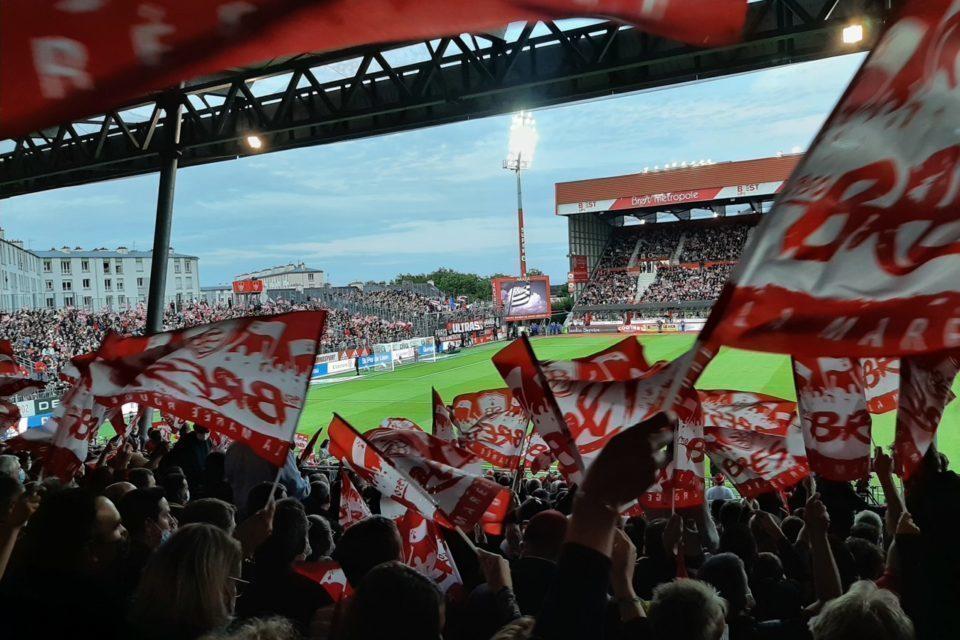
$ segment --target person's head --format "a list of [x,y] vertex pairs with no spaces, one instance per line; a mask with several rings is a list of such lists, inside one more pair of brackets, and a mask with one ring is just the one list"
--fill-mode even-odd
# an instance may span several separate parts
[[752,596],[750,592],[745,565],[737,555],[728,552],[714,555],[707,559],[700,568],[698,575],[699,579],[713,587],[728,602],[728,616],[734,617],[748,610],[752,604]]
[[496,634],[492,636],[490,640],[527,640],[532,637],[533,632],[536,622],[535,618],[529,616],[525,616],[514,620],[499,629]]
[[779,581],[784,579],[784,571],[781,560],[776,554],[769,552],[763,552],[758,554],[753,567],[753,571],[752,575],[755,580],[766,580]]
[[26,528],[23,541],[23,557],[27,566],[60,571],[102,575],[116,567],[116,561],[123,557],[127,534],[115,505],[108,499],[81,488],[68,488],[47,493]]
[[434,582],[417,571],[397,561],[391,561],[372,568],[359,583],[348,609],[346,617],[344,639],[349,640],[380,640],[387,637],[396,640],[439,640],[444,626],[444,602],[442,594]]
[[686,640],[720,640],[726,627],[726,603],[711,586],[697,580],[682,578],[666,583],[660,584],[654,589],[648,617],[653,637],[660,638],[682,638]]
[[329,557],[332,553],[334,549],[334,543],[332,531],[330,524],[323,516],[313,514],[308,516],[309,527],[308,536],[311,553],[308,560],[315,561],[321,558]]
[[198,425],[194,425],[193,432],[199,440],[208,440],[210,435],[209,430],[203,427]]
[[525,484],[526,491],[528,495],[533,493],[533,492],[542,488],[540,480],[536,478],[532,478],[527,480]]
[[322,481],[311,482],[310,493],[306,500],[304,505],[310,514],[321,514],[326,512],[330,507],[331,499],[330,488],[329,484]]
[[116,505],[119,505],[121,499],[128,493],[138,488],[133,484],[129,482],[116,482],[106,487],[103,492],[103,495]]
[[19,460],[16,456],[8,454],[0,455],[0,476],[6,476],[22,482],[24,478],[23,471]]
[[156,445],[163,443],[163,436],[159,429],[154,429],[149,430],[147,435],[150,442]]
[[810,629],[814,640],[860,640],[865,637],[874,640],[913,640],[915,636],[912,622],[902,609],[896,596],[887,590],[877,588],[873,582],[864,580],[855,582],[847,593],[825,604],[820,613],[810,621]]
[[850,530],[850,537],[862,539],[876,545],[882,544],[883,540],[881,527],[877,527],[872,521],[855,521]]
[[205,460],[204,477],[209,481],[222,481],[225,477],[225,453],[221,451],[211,451],[207,456]]
[[721,530],[725,530],[734,526],[741,522],[746,507],[739,501],[734,500],[724,501],[720,509],[719,518],[718,522]]
[[7,516],[15,503],[20,497],[24,490],[24,488],[20,481],[7,475],[0,475],[0,521],[4,520]]
[[216,632],[205,636],[199,640],[287,640],[300,637],[295,627],[289,619],[277,616],[277,617],[250,620],[228,633],[222,633]]
[[781,530],[787,539],[791,544],[795,544],[804,525],[803,519],[799,517],[791,515],[783,519],[780,526]]
[[210,524],[224,531],[229,535],[233,534],[236,524],[236,509],[232,504],[216,498],[202,498],[188,503],[181,512],[179,518],[180,525],[193,524]]
[[156,486],[156,480],[152,470],[148,468],[140,467],[136,468],[130,469],[127,474],[128,481],[134,485],[137,489],[144,489]]
[[145,489],[136,489],[126,494],[119,503],[119,509],[123,523],[133,539],[152,548],[156,547],[169,538],[177,527],[177,523],[171,514],[169,503],[165,497],[163,489],[156,487]]
[[861,580],[876,580],[882,576],[885,568],[885,558],[882,550],[877,544],[858,537],[850,536],[843,544],[852,556],[857,576]]
[[245,514],[249,516],[264,508],[270,500],[271,493],[273,493],[275,501],[278,501],[287,497],[286,488],[282,484],[276,485],[271,481],[265,481],[253,487],[248,494],[247,498]]
[[550,506],[543,500],[534,497],[530,497],[523,501],[519,508],[518,513],[519,521],[524,522],[529,521],[538,513],[549,510]]
[[725,480],[723,474],[716,474],[713,478],[713,486],[719,487],[724,485]]
[[342,535],[334,552],[334,557],[339,563],[350,585],[357,585],[369,571],[379,564],[402,559],[402,541],[395,523],[384,516],[371,516],[349,527]]
[[757,543],[750,530],[749,526],[744,524],[735,524],[724,529],[720,536],[720,550],[734,554],[739,557],[747,568],[751,568],[757,553]]
[[308,540],[307,536],[308,524],[307,517],[302,504],[294,498],[286,498],[276,502],[271,535],[255,550],[255,566],[258,573],[274,573],[285,570],[296,560],[302,560],[308,552]]
[[209,632],[222,629],[228,624],[233,613],[236,594],[236,581],[240,575],[242,556],[240,545],[235,539],[216,527],[204,524],[192,524],[180,528],[167,543],[159,547],[147,563],[135,594],[130,613],[130,621],[137,629],[149,629],[154,633],[179,637],[196,637]]
[[173,504],[184,505],[189,501],[190,496],[189,487],[185,475],[173,473],[165,475],[162,480],[161,485],[163,491],[168,501]]
[[538,557],[554,561],[558,558],[565,535],[567,526],[567,518],[558,511],[549,510],[540,512],[530,519],[523,533],[521,548],[522,555],[526,557]]

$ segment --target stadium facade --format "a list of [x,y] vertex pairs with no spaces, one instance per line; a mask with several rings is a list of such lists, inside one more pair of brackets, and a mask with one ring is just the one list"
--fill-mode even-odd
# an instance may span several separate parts
[[[0,234],[0,271],[3,277],[0,292],[0,311],[23,309],[78,307],[94,310],[123,307],[145,302],[149,287],[152,252],[131,250],[121,246],[114,250],[102,248],[91,250],[67,247],[36,252],[24,248],[22,242],[5,240]],[[181,304],[199,298],[199,263],[197,257],[170,251],[165,296],[165,302]]]
[[[716,163],[705,161],[649,167],[634,174],[557,183],[555,187],[555,213],[568,219],[569,265],[568,283],[576,301],[575,311],[613,312],[648,311],[669,306],[682,308],[691,304],[710,305],[712,300],[667,300],[645,301],[644,293],[658,281],[657,271],[682,266],[693,268],[735,261],[738,256],[728,256],[711,261],[710,256],[683,264],[685,239],[692,234],[730,224],[752,227],[769,207],[800,159],[800,155],[792,154],[752,160]],[[603,291],[616,290],[620,295],[583,295],[613,277],[619,280]],[[667,233],[669,241],[660,240],[660,245],[670,248],[664,255],[651,255],[652,238],[664,238]],[[619,261],[611,260],[611,254],[619,255]]]

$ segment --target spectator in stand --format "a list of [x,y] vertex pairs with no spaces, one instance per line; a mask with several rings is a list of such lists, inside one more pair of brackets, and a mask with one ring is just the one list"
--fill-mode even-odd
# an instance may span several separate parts
[[[228,447],[225,459],[225,477],[232,487],[235,503],[241,510],[241,516],[247,515],[247,500],[254,487],[266,483],[272,484],[277,476],[277,467],[259,455],[248,445],[239,440],[234,442]],[[298,470],[293,452],[289,451],[285,463],[279,474],[279,480],[288,495],[302,500],[309,495],[310,485]]]
[[732,490],[725,485],[725,477],[721,474],[716,474],[713,478],[713,486],[708,489],[705,496],[707,501],[711,503],[716,500],[726,501],[735,499],[736,496]]

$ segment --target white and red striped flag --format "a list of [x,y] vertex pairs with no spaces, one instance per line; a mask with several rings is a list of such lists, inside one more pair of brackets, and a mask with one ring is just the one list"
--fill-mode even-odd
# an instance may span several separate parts
[[954,352],[904,358],[900,379],[901,384],[894,445],[894,462],[898,474],[905,479],[909,478],[929,448],[935,436],[945,408],[955,397],[952,391],[952,386],[960,367],[960,353]]
[[401,537],[404,563],[420,572],[435,582],[446,595],[451,589],[462,587],[463,582],[449,548],[436,523],[416,511],[388,498],[382,498],[381,503],[381,515],[392,519],[396,524]]
[[432,432],[434,436],[444,441],[453,442],[456,440],[456,430],[452,415],[449,409],[444,403],[440,395],[434,387],[432,390],[433,422],[433,428]]
[[698,393],[703,413],[705,427],[754,431],[761,434],[785,437],[794,421],[797,403],[759,393],[729,390],[700,390]]
[[350,479],[348,474],[345,469],[341,468],[340,473],[340,496],[339,523],[344,530],[357,523],[371,516],[372,514],[369,507],[358,490]]
[[860,359],[868,411],[873,414],[884,414],[897,408],[900,383],[900,362],[899,358],[878,357]]
[[872,420],[867,408],[862,372],[859,360],[848,358],[794,358],[793,365],[798,407],[809,464],[813,472],[830,480],[849,481],[862,478],[869,474]]
[[345,461],[365,481],[374,485],[381,494],[416,510],[426,518],[435,520],[443,518],[452,525],[467,529],[479,522],[489,508],[501,494],[509,494],[505,488],[487,479],[465,472],[462,467],[471,463],[474,458],[470,453],[422,432],[379,429],[369,438],[360,434],[336,413],[328,431],[331,454]]
[[424,431],[421,427],[413,421],[406,418],[398,417],[389,417],[382,420],[380,424],[380,428],[395,430]]
[[703,339],[728,346],[809,357],[886,357],[933,352],[960,347],[960,129],[955,118],[960,109],[960,50],[954,45],[959,8],[954,0],[907,0],[885,31],[779,197],[773,210],[764,216],[704,330]]
[[257,454],[278,465],[283,463],[291,446],[304,402],[326,315],[325,311],[306,311],[267,316],[232,319],[206,325],[142,337],[122,337],[115,334],[108,334],[90,365],[90,392],[104,405],[115,407],[131,402],[152,407],[248,444]]
[[458,395],[453,400],[454,419],[461,433],[459,445],[496,467],[515,471],[519,464],[522,445],[527,430],[528,418],[523,408],[509,389],[494,389]]

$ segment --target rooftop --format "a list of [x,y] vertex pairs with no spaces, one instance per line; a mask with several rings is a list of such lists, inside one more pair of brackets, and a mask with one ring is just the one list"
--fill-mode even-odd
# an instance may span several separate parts
[[[124,247],[119,247],[115,249],[100,248],[89,250],[78,248],[63,247],[60,249],[51,248],[50,250],[32,250],[34,254],[42,258],[68,258],[72,257],[89,258],[152,258],[152,251],[131,250]],[[179,258],[198,259],[197,256],[176,253],[171,250],[170,255],[171,258]]]

